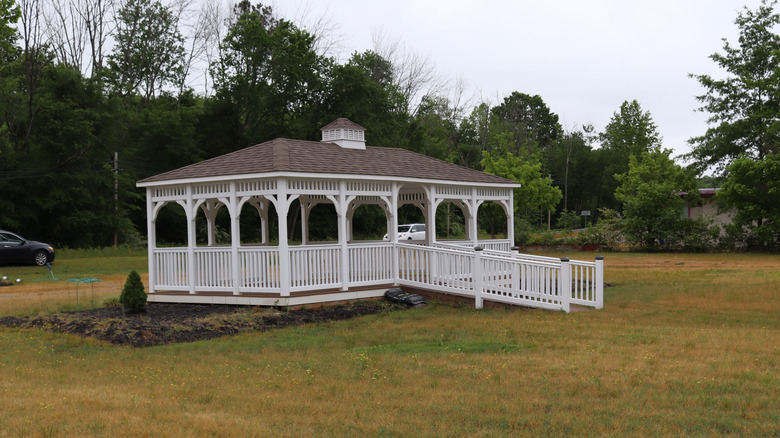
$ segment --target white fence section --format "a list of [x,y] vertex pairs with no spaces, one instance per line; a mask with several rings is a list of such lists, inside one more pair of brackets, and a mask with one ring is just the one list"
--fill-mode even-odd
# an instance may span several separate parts
[[482,289],[483,298],[506,303],[559,310],[563,309],[563,303],[558,285],[561,272],[560,264],[537,261],[527,261],[515,259],[508,257],[492,256],[483,254],[480,258],[483,276]]
[[341,286],[340,271],[340,260],[341,248],[333,245],[318,245],[316,246],[305,246],[290,248],[290,277],[291,281],[290,292],[333,288]]
[[243,248],[239,249],[239,257],[241,269],[241,275],[240,292],[280,292],[279,261],[279,248],[269,247],[262,248]]
[[[238,249],[238,269],[233,270],[233,249],[226,247],[195,248],[194,253],[194,273],[188,270],[188,250],[183,248],[154,249],[154,290],[190,291],[190,275],[195,279],[195,292],[221,292],[225,291],[278,293],[330,289],[346,290],[353,286],[382,286],[390,283],[473,297],[478,308],[486,300],[569,312],[571,304],[603,308],[603,258],[598,256],[594,262],[577,261],[479,248],[475,249],[446,243],[429,246],[405,243],[373,242],[347,245],[347,255],[342,254],[342,247],[337,245],[310,245],[289,248],[289,285],[283,284],[281,252],[275,247],[243,247]],[[347,263],[346,270],[342,274],[342,263]]]
[[[479,240],[477,244],[487,250],[491,250],[505,252],[509,252],[512,245],[511,241],[508,239],[493,239],[489,240]],[[435,245],[443,247],[452,247],[454,246],[472,248],[474,242],[465,240],[446,240],[444,241],[437,241]]]
[[232,269],[231,256],[231,249],[222,247],[195,248],[195,278],[196,290],[207,288],[208,290],[226,292],[233,291]]
[[184,291],[189,290],[189,273],[187,259],[187,252],[186,248],[162,248],[154,250],[154,284],[158,288],[175,291]]
[[393,247],[391,243],[387,242],[382,243],[360,244],[349,245],[349,281],[350,285],[361,286],[392,283],[394,278],[393,273]]
[[470,293],[473,281],[472,268],[473,254],[462,250],[429,247],[420,245],[408,244],[398,244],[399,260],[399,268],[398,277],[401,284],[449,292],[462,293]]

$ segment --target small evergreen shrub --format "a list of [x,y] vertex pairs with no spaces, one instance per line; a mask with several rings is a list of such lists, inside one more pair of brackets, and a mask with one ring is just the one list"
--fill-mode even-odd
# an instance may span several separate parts
[[135,313],[141,312],[145,309],[147,301],[147,296],[140,276],[137,271],[133,270],[129,274],[121,294],[119,300],[125,310]]

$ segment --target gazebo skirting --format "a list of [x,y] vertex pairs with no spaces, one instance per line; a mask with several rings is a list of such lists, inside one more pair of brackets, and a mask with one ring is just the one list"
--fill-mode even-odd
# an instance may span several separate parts
[[529,255],[508,250],[509,241],[488,241],[483,244],[485,249],[438,242],[430,246],[387,242],[351,243],[346,246],[346,254],[342,253],[343,246],[334,244],[294,246],[283,249],[265,246],[237,247],[155,248],[152,252],[153,261],[150,265],[150,302],[205,303],[268,306],[292,306],[380,297],[390,287],[404,286],[473,298],[476,307],[481,308],[484,300],[569,312],[571,304],[601,308],[603,304],[603,258],[588,262]]

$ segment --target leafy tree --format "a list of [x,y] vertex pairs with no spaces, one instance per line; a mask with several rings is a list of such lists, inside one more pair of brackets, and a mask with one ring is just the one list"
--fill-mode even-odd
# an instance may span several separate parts
[[485,172],[520,182],[523,186],[514,190],[515,217],[530,218],[541,211],[554,210],[562,196],[560,189],[552,185],[551,179],[541,177],[541,162],[532,159],[526,160],[508,153],[501,156],[494,156],[487,152],[483,152],[482,166]]
[[581,222],[580,218],[577,213],[573,211],[563,210],[559,216],[557,223],[558,228],[567,230],[571,230],[579,227]]
[[675,164],[670,157],[671,151],[657,147],[650,151],[643,152],[640,157],[629,156],[629,171],[615,176],[620,184],[614,196],[622,203],[625,219],[624,230],[628,239],[647,248],[656,248],[662,243],[672,247],[681,245],[681,232],[684,228],[685,219],[681,216],[684,204],[697,199],[698,193],[694,176],[691,172]]
[[614,113],[604,131],[598,134],[598,138],[601,143],[601,148],[598,155],[599,161],[597,167],[602,170],[600,181],[601,192],[598,196],[598,208],[618,208],[614,195],[619,183],[614,175],[628,172],[630,157],[640,158],[642,153],[650,151],[661,146],[661,139],[656,126],[649,111],[643,111],[639,103],[634,99],[632,102],[624,101],[621,105],[619,111]]
[[532,96],[514,91],[510,96],[505,97],[501,104],[491,109],[492,121],[493,125],[490,129],[506,137],[507,141],[502,145],[507,148],[497,150],[511,152],[517,155],[530,156],[541,150],[545,151],[561,135],[562,130],[558,122],[558,116],[552,113],[539,95]]
[[697,98],[703,104],[700,110],[710,113],[709,121],[710,126],[705,134],[691,139],[693,150],[687,157],[694,159],[702,169],[714,166],[721,171],[732,161],[741,156],[760,160],[772,153],[780,153],[780,61],[780,36],[771,30],[780,22],[780,16],[774,10],[777,1],[763,1],[756,11],[745,9],[739,13],[735,22],[739,29],[738,45],[734,46],[724,39],[723,53],[715,53],[709,57],[728,73],[725,79],[716,79],[708,75],[692,75],[705,89],[705,93]]
[[390,63],[371,51],[360,53],[355,53],[347,64],[334,66],[331,71],[326,97],[324,101],[324,114],[320,118],[320,127],[340,117],[346,117],[366,128],[372,145],[381,146],[397,146],[407,118],[403,109],[407,106],[402,103],[403,97],[390,82],[388,69],[391,69]]
[[140,276],[137,271],[133,270],[128,276],[119,300],[125,310],[134,313],[140,313],[145,309],[147,302],[147,293],[145,292],[143,283]]
[[220,47],[221,57],[212,67],[216,97],[234,106],[239,125],[247,144],[257,143],[279,137],[306,138],[314,131],[308,123],[301,124],[302,117],[321,101],[324,90],[323,76],[330,64],[329,60],[318,55],[314,48],[314,36],[298,28],[290,21],[274,19],[270,7],[259,5],[255,7],[245,0],[235,6],[236,19],[231,25]]
[[168,7],[163,6],[159,1],[145,0],[128,0],[118,12],[116,35],[116,44],[108,59],[110,70],[108,75],[115,91],[122,96],[128,96],[139,91],[146,100],[157,95],[165,85],[175,85],[179,83],[183,74],[183,59],[184,55],[183,38],[177,27],[176,18]]
[[780,245],[780,154],[772,154],[759,161],[746,157],[737,158],[727,169],[728,177],[717,195],[719,209],[733,211],[735,215],[732,224],[727,230],[739,244],[752,248],[777,249]]
[[0,68],[9,61],[12,54],[15,50],[14,44],[16,33],[15,29],[11,25],[17,22],[20,16],[20,11],[14,0],[0,0]]
[[565,133],[552,145],[548,154],[548,164],[547,168],[557,186],[561,189],[564,194],[560,211],[569,210],[576,212],[583,210],[596,210],[596,203],[601,187],[598,183],[601,177],[601,169],[597,161],[599,157],[591,145],[593,127],[589,125],[580,130]]

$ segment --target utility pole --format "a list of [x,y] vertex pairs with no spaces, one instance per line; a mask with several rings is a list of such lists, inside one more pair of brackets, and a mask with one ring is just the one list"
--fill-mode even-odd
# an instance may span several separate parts
[[118,245],[118,153],[116,150],[114,153],[114,161],[113,165],[114,173],[114,207],[115,223],[114,240],[113,245],[115,249]]

